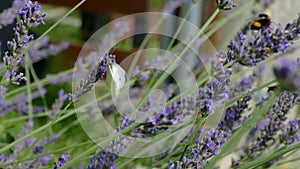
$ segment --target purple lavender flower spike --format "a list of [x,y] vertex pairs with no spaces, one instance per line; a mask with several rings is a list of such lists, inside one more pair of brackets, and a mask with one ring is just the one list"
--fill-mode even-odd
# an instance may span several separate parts
[[[7,103],[7,112],[17,112],[21,115],[28,114],[28,109],[27,102],[28,104],[27,98],[27,94],[24,92],[22,92],[13,99],[12,99],[8,102]],[[35,99],[46,93],[46,89],[44,88],[43,87],[41,92],[37,90],[32,92],[32,99]],[[34,105],[33,110],[34,113],[39,112],[43,110],[43,108],[39,106],[35,106]]]
[[259,70],[254,70],[252,74],[250,76],[246,77],[242,77],[240,82],[236,83],[230,90],[229,98],[232,99],[241,95],[242,94],[244,94],[249,91],[253,89],[258,80],[261,76],[264,69],[259,68],[261,69]]
[[55,161],[54,164],[54,169],[57,169],[63,166],[68,160],[70,156],[67,152],[66,154],[62,154],[58,159],[58,160],[57,164]]
[[[125,149],[129,142],[129,140],[125,137],[119,136],[121,137],[118,137],[109,143],[109,144],[105,150],[101,149],[98,149],[96,153],[92,158],[90,161],[90,165],[88,165],[88,169],[107,169],[105,168],[115,169],[116,167],[115,160],[119,158],[120,157],[116,154],[113,153],[117,152],[121,152]],[[131,125],[134,121],[130,120],[129,118],[125,116],[120,122],[120,124],[117,130],[119,132],[123,130],[127,127]]]
[[26,2],[25,0],[14,0],[12,5],[11,7],[6,9],[1,13],[0,14],[0,29],[1,29],[6,26],[12,24],[14,20],[16,17],[16,15],[15,15],[17,12]]
[[[276,103],[273,104],[272,108],[269,109],[267,113],[267,117],[269,117],[263,122],[265,123],[260,123],[260,129],[259,134],[256,138],[255,141],[250,144],[245,150],[245,155],[252,158],[257,158],[262,152],[264,150],[272,143],[274,142],[277,133],[285,128],[285,123],[284,123],[287,119],[287,115],[289,112],[295,105],[300,103],[300,97],[299,93],[294,93],[286,91],[282,91],[284,92],[281,92],[279,97]],[[291,123],[293,124],[289,127],[294,128],[294,123]],[[245,156],[241,157],[245,159]]]
[[286,129],[287,130],[283,132],[283,133],[279,135],[279,139],[280,143],[286,145],[290,145],[296,142],[299,142],[300,141],[299,132],[300,121],[298,118],[297,120],[291,121],[290,120]]
[[63,89],[61,89],[58,93],[58,97],[52,105],[52,109],[49,113],[49,117],[52,119],[55,119],[59,113],[63,105],[65,100],[67,99],[69,95],[67,93],[66,95]]
[[120,125],[117,130],[118,131],[122,131],[123,130],[131,124],[132,124],[132,121],[126,116],[120,121]]
[[[299,131],[298,133],[299,125],[299,119],[294,121],[290,121],[288,126],[285,128],[285,122],[287,119],[287,115],[289,111],[293,108],[293,106],[300,103],[300,97],[299,93],[294,93],[286,91],[281,91],[279,98],[267,112],[267,118],[262,120],[255,128],[255,132],[251,131],[251,135],[257,136],[253,140],[244,150],[244,154],[240,155],[240,160],[232,159],[232,167],[239,167],[242,163],[244,159],[255,158],[259,158],[262,152],[274,143],[275,143],[277,136],[278,132],[283,131],[279,136],[279,140],[281,144],[289,145],[299,140]],[[265,163],[265,167],[272,165],[275,161],[279,160],[281,157],[273,160],[266,164]]]
[[236,61],[242,65],[249,66],[254,66],[258,63],[270,56],[272,54],[281,52],[282,53],[287,52],[291,45],[295,40],[299,39],[300,27],[300,14],[297,19],[292,22],[287,24],[284,29],[279,24],[276,29],[272,23],[267,27],[265,27],[262,31],[260,36],[256,36],[246,42],[244,36],[238,36],[235,41],[232,41],[228,46],[229,50],[225,53],[222,53],[218,56],[222,59],[223,65],[225,65],[232,61]]
[[35,27],[41,24],[44,24],[44,22],[43,20],[46,14],[42,13],[40,10],[40,6],[37,2],[33,3],[29,0],[22,9],[17,12],[20,18],[23,22],[24,26],[33,27]]
[[[14,155],[17,156],[17,153],[31,145],[35,140],[35,138],[28,138],[28,139],[24,141],[20,144],[15,145],[13,148],[14,152]],[[31,117],[31,119],[29,119],[27,123],[24,124],[22,129],[18,135],[17,138],[21,138],[27,134],[32,130],[34,121]]]
[[4,164],[3,163],[6,159],[6,157],[5,156],[1,154],[0,157],[0,164]]
[[54,155],[49,155],[45,156],[42,156],[37,158],[33,160],[26,161],[19,164],[17,168],[41,168],[45,167],[49,165],[50,160],[52,160],[53,156]]
[[169,168],[174,168],[176,164],[176,169],[193,168],[203,168],[206,164],[207,159],[208,159],[216,154],[222,145],[228,140],[229,136],[226,132],[213,129],[207,132],[207,136],[196,142],[196,147],[191,149],[191,154],[188,156],[184,156],[183,160],[181,161],[177,161],[176,163],[172,163]]
[[218,130],[212,129],[206,133],[208,134],[200,140],[196,141],[196,147],[191,149],[191,154],[184,156],[183,160],[171,164],[170,168],[174,168],[176,164],[176,169],[190,168],[188,167],[195,168],[203,168],[206,164],[208,159],[217,153],[219,149],[230,137],[234,127],[240,124],[243,120],[241,114],[245,111],[248,106],[248,103],[251,97],[246,97],[239,101],[234,105],[227,109],[224,119],[220,122]]
[[114,161],[115,160],[118,158],[117,156],[109,152],[104,150],[105,151],[102,151],[101,155],[94,155],[90,162],[91,162],[91,166],[88,166],[88,169],[106,169],[104,168],[115,169],[116,167],[116,165]]
[[[231,42],[229,46],[229,50],[227,52],[220,55],[223,65],[227,65],[230,61],[236,61],[242,65],[253,66],[260,62],[273,53],[286,52],[292,43],[292,41],[298,39],[300,31],[299,30],[300,17],[284,29],[279,26],[274,30],[274,25],[270,24],[269,27],[263,29],[260,36],[254,37],[253,40],[246,40],[245,35],[246,31],[237,36],[236,40]],[[285,127],[283,122],[287,119],[286,114],[294,105],[300,103],[299,93],[282,92],[280,96],[279,101],[275,103],[273,108],[268,111],[268,118],[267,123],[262,125],[261,129],[261,133],[256,142],[250,145],[246,151],[247,156],[255,158],[255,157],[259,156],[260,152],[266,148],[268,144],[268,142],[274,139],[273,137],[277,132]],[[242,114],[248,107],[251,96],[247,96],[237,102],[237,104],[227,108],[224,118],[219,125],[217,131],[227,134],[223,138],[229,138],[234,128],[239,125],[249,117],[243,117]],[[205,155],[209,155],[211,154],[201,154],[193,149],[190,155],[185,156],[182,161],[178,161],[171,164],[169,168],[200,168],[206,165],[207,159]],[[229,93],[229,97],[233,98],[246,91],[247,86],[253,87],[252,85],[252,81],[256,81],[257,76],[253,76],[250,78],[243,78],[240,84],[246,87],[243,89],[237,88],[233,93]],[[290,126],[286,129],[290,131],[290,137],[298,126],[294,123],[290,123]],[[240,161],[233,159],[234,166],[238,166]],[[207,141],[204,145],[208,146],[212,145],[216,143]],[[219,150],[217,148],[210,151],[212,155]],[[289,138],[285,135],[281,135],[282,139]],[[297,137],[291,137],[290,140],[297,140]],[[208,88],[212,88],[213,84],[208,84]],[[201,140],[197,142],[197,146],[203,141]],[[193,152],[197,152],[193,155],[191,155]],[[217,138],[222,138],[221,135]],[[201,94],[202,97],[205,94]],[[204,150],[206,149],[199,149]]]
[[[116,41],[123,37],[129,30],[129,26],[128,23],[124,22],[115,22],[114,26],[110,32],[104,36],[101,42],[101,43],[96,50],[91,52],[86,56],[82,57],[83,56],[80,56],[76,63],[76,65],[80,71],[79,74],[84,74],[77,77],[74,77],[78,82],[83,81],[87,81],[87,79],[83,80],[82,77],[86,77],[90,74],[96,74],[91,76],[95,76],[97,75],[97,78],[104,78],[104,74],[106,74],[102,72],[106,72],[105,67],[104,67],[106,63],[102,63],[104,59],[110,58],[112,62],[115,62],[115,56],[113,55],[108,55],[108,54],[101,58],[102,61],[99,62],[99,56],[102,56],[104,52],[105,54],[107,51],[112,45],[116,43]],[[59,77],[52,80],[52,84],[64,83],[72,81],[72,76],[70,72],[69,74],[65,74],[60,76]],[[94,66],[96,62],[97,63],[98,61],[98,66]],[[74,95],[75,102],[77,101],[75,96]],[[87,88],[92,87],[87,85]],[[90,68],[94,69],[96,70],[90,70]],[[94,79],[90,79],[90,81],[92,80],[96,80]],[[89,83],[87,82],[81,82],[84,83]],[[52,75],[47,75],[48,77]],[[80,93],[75,94],[76,95]]]
[[106,66],[107,68],[107,61],[110,60],[110,61],[115,63],[116,62],[115,57],[115,55],[106,55],[102,57],[96,68],[92,69],[90,73],[86,79],[81,80],[79,86],[78,86],[76,91],[72,94],[72,100],[75,102],[77,102],[80,96],[88,92],[93,88],[95,83],[99,80],[103,80],[105,75],[107,71]]
[[9,70],[8,75],[7,73],[7,77],[10,77],[9,80],[12,84],[19,85],[21,82],[26,80],[27,79],[23,73],[17,73],[17,72],[13,70]]
[[38,3],[37,2],[33,3],[29,0],[18,10],[17,14],[19,18],[14,29],[14,36],[12,40],[7,42],[8,50],[5,54],[3,60],[6,65],[6,67],[8,71],[6,78],[8,81],[18,85],[19,84],[21,80],[26,80],[23,74],[18,74],[15,72],[17,69],[17,65],[21,62],[23,62],[23,58],[24,56],[23,51],[26,47],[29,44],[34,40],[34,36],[30,34],[29,35],[29,30],[32,28],[44,23],[43,19],[44,19],[45,15],[40,11],[40,7]]
[[[170,167],[182,169],[191,167],[192,168],[203,168],[206,164],[208,159],[217,153],[219,149],[230,137],[235,127],[239,125],[248,118],[242,116],[243,113],[248,109],[249,103],[252,97],[251,96],[247,96],[237,101],[237,103],[231,106],[226,109],[224,117],[218,125],[218,129],[212,129],[208,132],[206,136],[196,142],[197,147],[191,149],[190,154],[185,156],[182,161],[178,161],[172,164]],[[235,85],[230,91],[233,91],[229,94],[229,98],[234,98],[253,88],[255,83],[256,83],[261,72],[255,70],[251,76],[242,78],[240,82]],[[198,94],[203,97],[203,92],[202,94]],[[246,88],[249,87],[249,89]]]
[[32,63],[35,63],[41,60],[48,58],[48,56],[56,55],[58,54],[69,47],[69,42],[64,42],[64,41],[58,44],[49,44],[49,37],[46,37],[42,39],[37,43],[28,51],[29,55],[30,58]]
[[[49,165],[49,161],[52,160],[53,155],[44,155],[47,153],[45,149],[44,150],[44,146],[56,141],[60,134],[56,134],[54,135],[50,135],[49,137],[45,137],[38,141],[34,146],[32,149],[32,153],[40,155],[40,157],[36,158],[36,159],[23,162],[19,164],[17,168],[29,168],[29,166],[33,168],[41,168],[46,166]],[[25,141],[25,147],[28,147],[32,145],[36,140],[35,138],[30,138],[26,140]],[[59,162],[58,166],[62,166],[64,161],[59,159],[58,164]],[[65,154],[62,158],[66,161],[67,156]],[[17,154],[16,155],[17,157]]]

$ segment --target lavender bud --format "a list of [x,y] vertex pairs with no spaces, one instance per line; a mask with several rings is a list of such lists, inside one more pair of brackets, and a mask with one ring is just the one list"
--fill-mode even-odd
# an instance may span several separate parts
[[49,113],[49,117],[52,119],[55,119],[59,113],[63,105],[64,101],[68,98],[68,94],[65,94],[63,89],[61,89],[58,93],[58,97],[52,105],[52,109]]
[[281,144],[287,145],[291,145],[291,144],[299,141],[300,140],[299,136],[299,132],[300,120],[298,119],[294,121],[289,121],[288,126],[285,131],[281,134],[279,136],[279,140]]
[[54,162],[54,169],[57,169],[63,166],[68,160],[70,156],[67,152],[66,154],[62,154],[61,157],[58,158],[58,162],[56,162],[58,163]]
[[230,10],[235,7],[237,6],[231,1],[233,0],[216,0],[217,6],[220,10]]
[[77,102],[80,96],[88,92],[93,88],[95,83],[99,80],[103,80],[105,75],[107,71],[107,63],[108,59],[112,62],[116,63],[115,56],[116,55],[106,55],[102,57],[96,68],[92,69],[90,73],[86,79],[81,80],[79,86],[78,86],[76,91],[72,94],[72,98],[74,102]]

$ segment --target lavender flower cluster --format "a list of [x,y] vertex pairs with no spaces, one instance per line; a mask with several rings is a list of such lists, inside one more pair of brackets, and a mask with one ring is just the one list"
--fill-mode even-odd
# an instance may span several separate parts
[[8,50],[9,51],[4,52],[3,61],[5,63],[7,71],[6,76],[7,81],[8,81],[15,84],[19,84],[21,81],[26,79],[26,78],[23,73],[19,73],[19,75],[16,71],[17,67],[20,63],[24,61],[25,54],[24,51],[29,44],[32,43],[35,37],[31,34],[29,33],[29,29],[30,29],[44,23],[43,19],[44,19],[45,15],[40,11],[40,7],[37,3],[33,3],[30,1],[24,4],[24,5],[17,13],[19,20],[20,21],[16,23],[16,25],[14,29],[14,36],[12,40],[7,42]]
[[[65,42],[55,45],[49,43],[49,38],[47,37],[36,43],[29,49],[28,47],[33,44],[36,37],[29,31],[33,28],[45,23],[44,22],[45,14],[40,11],[41,7],[37,2],[33,2],[29,0],[14,0],[11,8],[6,9],[0,14],[1,22],[0,29],[10,24],[14,24],[14,20],[16,19],[15,25],[13,31],[13,36],[11,40],[7,41],[8,50],[3,52],[2,59],[3,63],[0,63],[1,70],[1,84],[0,82],[1,94],[0,112],[1,120],[1,139],[3,135],[12,133],[8,131],[17,126],[20,126],[24,120],[28,119],[28,121],[24,123],[19,132],[15,131],[11,137],[19,142],[9,149],[14,153],[8,153],[1,148],[0,162],[1,168],[41,168],[47,166],[52,161],[53,155],[45,147],[53,142],[57,141],[60,135],[59,133],[48,133],[40,136],[31,134],[35,130],[34,125],[36,120],[31,113],[38,114],[47,110],[47,106],[35,105],[29,106],[29,100],[37,100],[44,96],[47,90],[42,87],[38,90],[32,90],[30,94],[23,91],[12,94],[8,92],[13,86],[11,85],[19,85],[21,88],[21,81],[28,79],[22,72],[18,72],[21,67],[29,66],[24,61],[25,55],[29,56],[31,63],[35,63],[52,55],[56,55],[68,47],[69,43]],[[53,109],[61,109],[61,106],[66,98],[66,96],[62,90],[60,93],[60,99],[53,104]],[[14,122],[6,123],[7,117],[19,118],[14,115],[19,115],[22,119]],[[24,153],[28,155],[37,156],[36,158],[28,158],[24,161],[20,161]],[[63,163],[59,163],[59,167],[63,165]],[[54,110],[58,113],[59,110]]]
[[223,65],[227,64],[232,61],[237,62],[243,65],[250,66],[254,66],[258,63],[272,55],[279,52],[283,53],[287,52],[287,49],[292,45],[295,40],[299,39],[300,23],[299,17],[292,22],[288,23],[283,29],[280,24],[276,27],[271,23],[268,27],[264,27],[261,31],[260,36],[251,37],[247,38],[245,30],[240,33],[237,41],[231,41],[228,46],[229,50],[225,53],[221,53],[219,57],[223,58]]

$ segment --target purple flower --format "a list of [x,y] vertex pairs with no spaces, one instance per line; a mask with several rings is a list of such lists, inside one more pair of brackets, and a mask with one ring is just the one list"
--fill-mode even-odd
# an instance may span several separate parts
[[52,105],[52,109],[49,113],[49,117],[52,119],[55,119],[59,113],[65,101],[68,97],[69,95],[64,93],[64,91],[62,88],[60,91],[59,89],[58,96],[58,97]]
[[[8,102],[7,103],[7,112],[12,112],[16,111],[17,112],[21,115],[28,114],[28,107],[27,94],[24,92],[21,93],[12,99]],[[32,99],[35,99],[41,96],[41,95],[45,95],[46,91],[46,89],[42,88],[41,92],[39,91],[33,91],[32,94]],[[43,107],[39,106],[33,106],[33,111],[34,113],[39,112],[43,110]]]
[[33,3],[29,0],[18,10],[17,14],[19,19],[18,19],[15,27],[14,28],[14,36],[11,41],[7,42],[8,51],[4,53],[3,60],[5,64],[8,71],[7,75],[6,76],[7,81],[11,82],[17,85],[23,80],[27,80],[26,79],[22,73],[16,73],[17,67],[17,65],[21,62],[23,62],[24,53],[23,52],[26,47],[34,40],[34,36],[31,34],[29,34],[29,30],[32,28],[44,23],[43,19],[45,16],[45,14],[41,13],[39,4],[37,2]]
[[300,67],[299,63],[286,60],[287,59],[280,59],[278,64],[277,65],[273,70],[276,77],[279,83],[281,88],[285,90],[289,90],[293,91],[298,90],[300,89]]
[[96,77],[95,81],[102,80],[103,80],[105,75],[107,71],[107,60],[111,60],[110,61],[115,63],[116,61],[116,56],[114,55],[105,55],[105,56],[101,58],[100,63],[99,61],[97,69]]
[[120,125],[117,130],[120,131],[124,130],[125,128],[131,125],[133,121],[132,121],[126,116],[120,121]]
[[[24,149],[30,146],[31,146],[31,145],[35,140],[35,138],[28,138],[28,139],[24,141],[19,144],[18,144],[13,147],[15,157],[16,155],[17,157],[18,152],[19,152]],[[18,138],[16,139],[21,138],[29,133],[33,129],[33,125],[34,121],[32,118],[30,118],[27,123],[24,124],[21,131],[19,133],[17,137]]]
[[[19,16],[21,21],[23,21],[24,26],[27,27],[35,27],[41,24],[44,24],[44,22],[43,20],[45,16],[45,14],[40,11],[40,6],[37,2],[33,3],[29,0],[22,9],[17,12],[17,13]],[[22,30],[21,26],[16,28],[20,28],[20,30]]]
[[0,164],[2,164],[2,162],[6,160],[6,157],[4,155],[0,155]]
[[58,160],[57,164],[55,161],[54,164],[54,169],[57,169],[63,166],[68,160],[70,156],[67,152],[66,154],[62,154],[58,159]]
[[[206,136],[196,142],[197,147],[191,149],[190,151],[191,153],[185,156],[183,160],[171,164],[170,168],[174,167],[179,169],[184,168],[190,168],[188,167],[195,168],[200,168],[205,166],[208,159],[217,153],[219,149],[230,137],[233,131],[233,129],[247,119],[241,115],[247,110],[249,105],[249,101],[251,100],[251,96],[247,96],[237,101],[237,103],[231,106],[226,109],[224,117],[218,125],[218,129],[212,129],[208,132]],[[257,82],[258,76],[258,71],[254,71],[252,75],[248,77],[245,77],[231,89],[232,93],[230,93],[230,99],[240,95],[244,93],[246,89],[249,90],[253,88],[253,84]],[[203,93],[198,95],[203,96]],[[250,89],[247,89],[248,86]]]
[[[256,158],[267,148],[275,141],[277,133],[285,128],[285,120],[286,122],[288,112],[293,108],[293,106],[300,103],[300,97],[299,93],[294,93],[286,91],[282,91],[278,99],[268,111],[267,114],[267,119],[266,119],[261,123],[260,124],[259,134],[256,138],[245,150],[246,155],[249,157]],[[291,128],[295,128],[294,123],[293,121],[290,125]]]
[[172,163],[169,168],[174,168],[176,164],[176,169],[191,168],[203,168],[206,164],[208,159],[215,155],[223,144],[228,140],[229,136],[226,132],[220,130],[210,129],[212,130],[208,131],[206,136],[200,140],[199,139],[196,143],[196,147],[191,149],[191,154],[188,156],[184,156],[183,160],[181,161],[177,161],[176,163]]
[[297,19],[292,22],[287,24],[284,29],[279,24],[276,29],[273,23],[266,27],[261,31],[259,36],[251,37],[247,37],[248,40],[245,40],[244,36],[239,36],[233,41],[228,45],[228,49],[227,53],[222,53],[218,56],[223,60],[223,64],[225,65],[232,61],[236,61],[242,65],[249,66],[254,66],[258,63],[270,56],[272,54],[280,52],[285,52],[289,49],[291,45],[295,40],[299,39],[300,27],[300,14]]
[[235,7],[237,6],[231,1],[233,0],[216,0],[217,6],[220,10],[230,10]]
[[58,44],[49,44],[49,37],[46,36],[37,43],[28,51],[30,59],[32,63],[36,63],[41,60],[45,59],[49,56],[56,55],[58,54],[69,47],[69,43],[67,42],[62,42]]
[[225,115],[223,119],[219,124],[219,129],[227,132],[230,133],[233,131],[233,128],[241,124],[244,120],[243,118],[242,120],[242,113],[248,108],[249,102],[251,98],[251,96],[248,96],[244,98],[238,101],[237,100],[237,104],[232,106],[226,110]]
[[107,61],[110,60],[110,61],[115,63],[116,62],[115,57],[115,55],[106,55],[102,57],[101,58],[100,62],[98,62],[98,66],[96,68],[92,69],[89,75],[85,79],[81,80],[79,86],[78,86],[76,91],[72,94],[72,100],[75,102],[77,102],[80,96],[88,92],[94,87],[95,83],[99,80],[103,80],[105,75],[107,71]]
[[116,167],[116,165],[114,161],[118,158],[118,156],[109,152],[104,150],[100,155],[94,155],[92,159],[90,160],[91,164],[91,165],[88,166],[88,169],[106,169],[104,168],[115,169]]
[[248,92],[253,89],[255,85],[261,76],[264,69],[262,69],[263,67],[257,69],[260,69],[258,70],[254,70],[252,74],[250,76],[246,77],[242,77],[240,82],[237,83],[230,89],[229,98],[232,99]]
[[290,145],[296,142],[298,142],[300,138],[299,137],[299,132],[300,120],[298,119],[294,121],[289,121],[288,125],[284,132],[283,133],[279,135],[279,139],[280,143],[286,145]]
[[27,2],[24,0],[14,0],[12,5],[11,7],[4,10],[0,13],[0,29],[1,29],[6,26],[12,24],[15,18],[16,18],[16,15],[17,11]]
[[[241,165],[244,159],[255,158],[259,158],[262,153],[269,147],[276,143],[277,136],[278,132],[283,131],[279,136],[280,143],[283,144],[289,145],[299,140],[298,136],[299,120],[289,122],[289,126],[285,127],[285,121],[287,120],[287,114],[295,105],[300,103],[300,97],[299,93],[295,93],[284,91],[280,93],[280,95],[278,99],[268,111],[267,114],[267,118],[262,120],[255,128],[254,130],[250,131],[251,137],[256,136],[252,141],[248,141],[249,145],[245,148],[244,152],[245,153],[241,155],[239,160],[233,159],[232,162],[232,166],[237,167]],[[281,157],[273,160],[266,164],[266,166],[272,165],[275,161],[280,159]]]
[[228,99],[229,95],[229,87],[228,87],[230,80],[229,78],[231,74],[231,70],[224,70],[224,68],[221,64],[220,62],[214,62],[216,61],[212,62],[211,74],[213,77],[211,80],[206,83],[207,89],[208,90],[201,88],[200,87],[197,101],[198,101],[199,110],[203,113],[204,116],[212,113],[213,110],[220,105],[223,101]]

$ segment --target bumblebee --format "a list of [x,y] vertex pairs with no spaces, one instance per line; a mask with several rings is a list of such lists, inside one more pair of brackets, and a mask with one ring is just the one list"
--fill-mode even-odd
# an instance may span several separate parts
[[146,122],[144,123],[140,123],[142,124],[138,127],[139,129],[140,130],[144,132],[147,132],[145,130],[148,128],[150,128],[154,126],[151,122]]
[[265,27],[269,26],[271,22],[271,19],[269,15],[265,14],[259,14],[258,17],[259,18],[257,18],[253,21],[251,22],[250,29],[253,30],[260,30]]
[[267,92],[269,92],[277,90],[279,87],[278,85],[274,85],[276,86],[272,86],[268,87]]

